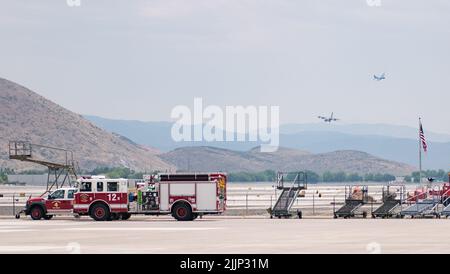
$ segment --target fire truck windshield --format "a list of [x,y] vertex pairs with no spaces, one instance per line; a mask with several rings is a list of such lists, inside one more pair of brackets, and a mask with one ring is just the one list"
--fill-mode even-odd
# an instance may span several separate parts
[[48,198],[51,199],[63,199],[64,197],[64,190],[60,189],[61,190],[57,190],[50,194]]
[[80,192],[91,192],[92,190],[92,183],[90,182],[81,182],[80,188]]

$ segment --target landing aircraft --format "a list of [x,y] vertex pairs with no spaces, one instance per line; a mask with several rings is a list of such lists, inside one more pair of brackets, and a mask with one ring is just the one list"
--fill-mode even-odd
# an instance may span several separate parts
[[386,73],[382,73],[380,76],[374,75],[373,74],[374,80],[379,81],[386,79],[385,74]]
[[336,118],[333,117],[334,113],[332,112],[330,117],[318,116],[318,118],[324,120],[322,121],[330,123],[334,121],[338,121],[340,119]]

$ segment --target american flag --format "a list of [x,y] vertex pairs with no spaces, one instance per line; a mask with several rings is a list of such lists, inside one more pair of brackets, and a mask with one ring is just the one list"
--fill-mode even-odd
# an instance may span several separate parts
[[427,152],[427,144],[424,133],[421,121],[420,122],[420,127],[419,134],[423,150],[425,151],[423,152]]

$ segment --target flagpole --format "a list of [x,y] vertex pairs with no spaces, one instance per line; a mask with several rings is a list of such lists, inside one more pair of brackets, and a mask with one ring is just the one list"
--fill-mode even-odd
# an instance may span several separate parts
[[419,143],[419,183],[422,187],[422,151],[421,153],[422,147],[420,133],[421,122],[421,118],[419,116],[419,137],[418,135]]

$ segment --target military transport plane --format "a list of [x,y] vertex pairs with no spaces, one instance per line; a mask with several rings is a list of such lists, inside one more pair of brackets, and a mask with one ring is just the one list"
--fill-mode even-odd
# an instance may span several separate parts
[[336,118],[333,117],[334,113],[332,112],[330,117],[318,116],[318,118],[324,120],[322,121],[330,123],[334,121],[338,121],[340,119]]
[[374,75],[373,74],[374,80],[379,81],[386,79],[385,74],[386,73],[382,73],[380,76]]

